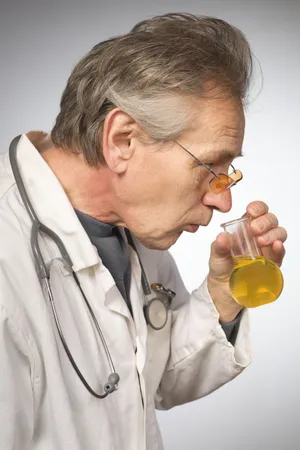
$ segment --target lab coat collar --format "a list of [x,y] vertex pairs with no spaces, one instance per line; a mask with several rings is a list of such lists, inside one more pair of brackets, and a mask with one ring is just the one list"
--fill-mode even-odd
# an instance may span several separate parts
[[17,159],[26,191],[40,221],[54,231],[62,240],[70,256],[73,263],[73,270],[76,272],[85,268],[95,265],[100,261],[99,256],[82,226],[63,188],[54,174],[37,149],[30,140],[31,136],[42,139],[45,135],[41,132],[32,132],[27,135],[23,134],[18,144],[17,155]]

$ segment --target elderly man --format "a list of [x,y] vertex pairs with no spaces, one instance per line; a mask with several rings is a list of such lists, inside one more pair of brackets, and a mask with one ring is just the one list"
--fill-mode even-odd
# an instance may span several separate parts
[[[97,44],[74,68],[62,97],[60,111],[51,134],[31,131],[14,140],[9,153],[1,155],[0,174],[0,310],[1,314],[0,415],[0,448],[7,450],[140,450],[163,449],[154,408],[166,409],[204,396],[236,377],[250,362],[247,312],[231,296],[229,281],[233,266],[228,235],[222,232],[212,245],[208,276],[191,295],[187,292],[168,250],[184,231],[193,233],[210,222],[214,210],[227,213],[231,207],[230,187],[242,178],[233,161],[241,155],[244,132],[243,108],[251,77],[251,53],[246,39],[239,30],[218,19],[181,14],[169,14],[139,23],[130,33]],[[263,202],[255,201],[246,207],[262,252],[279,265],[283,258],[286,232]]]

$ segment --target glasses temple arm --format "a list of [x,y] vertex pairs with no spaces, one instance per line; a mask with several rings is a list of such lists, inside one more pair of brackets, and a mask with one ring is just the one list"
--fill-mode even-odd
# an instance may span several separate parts
[[[202,162],[196,157],[188,150],[184,147],[178,142],[174,140],[180,147],[193,157],[197,162],[208,170],[210,171],[210,172],[215,178],[219,179],[218,175],[206,164]],[[234,170],[235,172],[235,169]]]

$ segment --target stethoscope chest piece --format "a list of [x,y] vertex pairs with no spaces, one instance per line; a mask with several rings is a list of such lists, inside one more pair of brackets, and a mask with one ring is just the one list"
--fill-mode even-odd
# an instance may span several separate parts
[[155,284],[157,283],[151,285],[152,290],[156,292],[157,296],[149,301],[144,307],[144,313],[147,324],[151,326],[154,330],[160,330],[164,328],[167,322],[168,318],[168,314],[170,306],[172,300],[175,295],[175,293],[169,289],[165,289],[161,284]]

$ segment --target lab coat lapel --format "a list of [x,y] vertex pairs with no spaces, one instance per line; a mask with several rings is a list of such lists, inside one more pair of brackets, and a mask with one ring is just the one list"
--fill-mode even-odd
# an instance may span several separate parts
[[144,315],[143,308],[146,300],[143,291],[141,283],[141,269],[138,256],[136,252],[130,247],[130,253],[132,268],[132,275],[130,295],[133,314],[136,332],[137,358],[137,366],[139,373],[142,373],[145,364],[146,356],[147,324]]
[[102,263],[100,268],[97,272],[97,283],[100,282],[104,290],[105,296],[104,305],[112,311],[125,317],[127,321],[129,330],[134,348],[136,347],[136,334],[135,325],[133,319],[126,303],[120,292],[117,287],[110,273],[106,267]]

